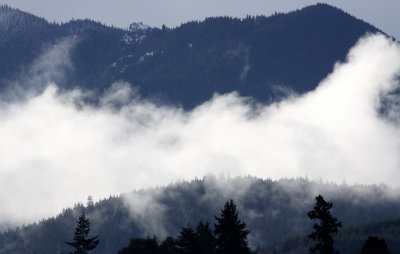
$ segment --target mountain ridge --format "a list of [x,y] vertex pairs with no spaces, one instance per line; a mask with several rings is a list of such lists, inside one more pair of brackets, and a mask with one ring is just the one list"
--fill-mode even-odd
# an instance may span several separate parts
[[[18,80],[20,72],[63,38],[68,38],[74,46],[69,49],[69,59],[74,68],[63,70],[65,75],[44,76],[40,81],[57,83],[61,87],[67,89],[80,88],[105,92],[114,81],[126,81],[139,88],[143,97],[166,104],[170,104],[189,110],[210,99],[214,93],[226,93],[237,91],[240,95],[252,97],[259,102],[268,103],[279,97],[276,87],[285,87],[297,93],[302,93],[312,90],[333,68],[335,62],[344,60],[348,50],[366,33],[381,32],[376,28],[338,9],[325,4],[318,4],[297,11],[265,17],[261,16],[238,19],[226,17],[207,18],[203,21],[192,21],[175,28],[123,29],[108,27],[93,20],[76,20],[61,24],[51,24],[32,15],[18,12],[23,18],[36,20],[38,24],[35,28],[24,26],[20,29],[13,29],[14,36],[6,31],[0,35],[0,90],[12,85],[11,80]],[[102,244],[95,253],[112,253],[127,244],[130,238],[147,234],[176,235],[179,229],[189,223],[194,225],[199,218],[211,221],[226,200],[232,198],[238,201],[239,210],[252,231],[251,240],[254,245],[266,245],[307,232],[310,226],[305,214],[311,206],[318,189],[335,205],[334,211],[344,223],[363,223],[373,220],[395,218],[400,213],[400,203],[397,197],[387,195],[389,191],[381,186],[355,186],[324,184],[303,179],[274,181],[254,178],[235,178],[219,182],[211,177],[158,188],[133,192],[99,201],[94,207],[80,204],[66,209],[56,217],[8,231],[0,235],[0,253],[38,252],[44,254],[64,250],[64,242],[71,237],[76,216],[83,210],[87,213],[93,224],[93,230],[100,233]],[[4,20],[12,22],[13,17]],[[25,29],[29,30],[29,34],[24,33]]]
[[366,33],[382,32],[376,28],[354,17],[335,7],[324,4],[318,4],[284,14],[276,14],[269,17],[261,16],[242,18],[218,17],[208,18],[203,21],[191,21],[174,28],[154,28],[143,30],[133,30],[108,27],[92,20],[76,20],[63,24],[48,24],[48,29],[39,29],[34,36],[26,36],[22,33],[17,34],[24,40],[14,39],[5,43],[0,43],[0,56],[3,60],[0,72],[0,92],[9,86],[10,80],[16,79],[27,63],[31,63],[43,51],[44,45],[51,45],[65,37],[81,36],[70,53],[74,69],[64,75],[68,79],[48,80],[68,89],[79,87],[91,90],[104,91],[117,81],[126,81],[138,87],[142,96],[160,103],[180,106],[189,110],[213,97],[214,93],[222,94],[237,91],[240,95],[252,97],[257,101],[267,103],[275,100],[277,96],[275,87],[282,86],[299,93],[307,92],[315,88],[322,79],[332,71],[335,62],[344,60],[348,50]]
[[340,185],[307,180],[303,178],[274,180],[251,177],[219,178],[210,175],[200,179],[180,182],[163,187],[140,190],[101,200],[90,206],[78,204],[73,208],[68,208],[55,217],[37,223],[0,233],[0,252],[9,254],[25,252],[54,253],[58,249],[63,252],[67,251],[64,242],[71,237],[76,219],[83,210],[91,222],[93,232],[99,234],[101,243],[94,253],[114,253],[128,243],[130,238],[156,235],[160,240],[169,235],[176,236],[182,226],[196,225],[199,220],[208,221],[212,224],[216,215],[227,200],[232,199],[236,202],[241,220],[246,222],[251,232],[248,238],[254,247],[262,247],[292,237],[303,235],[312,230],[312,224],[305,214],[311,209],[317,194],[321,194],[335,205],[331,212],[346,226],[354,226],[358,224],[396,218],[400,212],[400,202],[397,194],[399,190],[382,186],[348,185],[344,184]]

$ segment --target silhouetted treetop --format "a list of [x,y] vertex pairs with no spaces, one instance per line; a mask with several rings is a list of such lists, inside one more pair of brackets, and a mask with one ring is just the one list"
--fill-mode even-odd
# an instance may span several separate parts
[[361,250],[360,254],[390,254],[390,253],[386,244],[385,240],[382,237],[381,239],[376,236],[370,236],[366,241],[363,246]]
[[235,203],[231,200],[225,203],[224,207],[221,211],[220,217],[215,216],[216,222],[214,225],[214,233],[216,236],[216,247],[217,245],[216,254],[246,254],[251,253],[248,243],[247,237],[250,231],[246,229],[246,224],[239,220],[237,208]]
[[75,254],[88,254],[88,252],[96,248],[99,243],[98,235],[97,235],[93,237],[89,237],[90,229],[90,224],[89,219],[86,218],[84,213],[82,213],[82,215],[78,218],[73,239],[73,241],[71,242],[67,242],[65,243],[71,246],[76,250],[72,253]]
[[333,254],[338,252],[334,250],[332,234],[338,232],[338,228],[342,227],[342,224],[336,218],[331,215],[330,211],[333,205],[329,202],[326,202],[322,196],[319,194],[316,198],[316,202],[312,210],[307,213],[308,216],[311,220],[316,221],[313,227],[314,231],[308,236],[317,243],[312,247],[310,247],[310,253],[325,254]]

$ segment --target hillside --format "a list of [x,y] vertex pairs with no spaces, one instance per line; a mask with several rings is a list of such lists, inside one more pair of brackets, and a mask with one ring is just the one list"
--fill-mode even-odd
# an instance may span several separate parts
[[[394,220],[386,220],[378,222],[374,222],[353,226],[346,226],[334,237],[335,241],[335,248],[341,253],[357,254],[360,253],[361,248],[369,236],[377,236],[380,238],[384,238],[391,253],[400,253],[400,219]],[[287,254],[291,253],[304,254],[308,253],[308,248],[311,244],[310,240],[305,235],[282,241],[284,242],[277,243],[267,248],[258,250],[258,253],[263,254],[267,254],[278,253]]]
[[[109,27],[93,20],[75,20],[62,24],[50,23],[44,19],[6,6],[0,6],[0,96],[17,87],[43,89],[50,82],[55,82],[62,90],[79,87],[84,93],[89,90],[101,95],[116,81],[126,81],[137,87],[141,95],[155,104],[173,104],[189,110],[208,100],[216,93],[228,93],[236,90],[240,95],[252,97],[258,102],[268,103],[292,92],[303,93],[314,89],[333,69],[335,62],[344,60],[348,51],[364,34],[381,32],[376,28],[338,9],[326,4],[318,4],[288,13],[278,13],[270,17],[260,16],[241,19],[226,17],[212,17],[201,22],[192,21],[175,28],[152,28],[140,23],[134,23],[127,29]],[[370,233],[376,232],[388,239],[389,245],[396,246],[399,227],[400,204],[399,191],[383,186],[341,185],[298,179],[284,179],[277,181],[252,177],[232,178],[207,177],[189,182],[178,182],[168,186],[135,191],[104,199],[89,205],[78,204],[71,208],[67,208],[54,217],[6,231],[0,234],[0,254],[34,253],[48,254],[69,252],[64,242],[71,239],[76,219],[83,210],[92,223],[92,231],[99,234],[101,244],[92,254],[115,253],[133,237],[140,237],[154,234],[161,240],[170,235],[175,236],[184,225],[196,225],[199,220],[209,221],[213,225],[215,216],[227,200],[232,199],[237,203],[241,219],[246,222],[251,231],[249,240],[253,248],[275,245],[276,248],[286,248],[295,252],[304,247],[304,235],[311,230],[311,223],[305,214],[312,206],[316,195],[321,194],[334,204],[333,214],[348,228],[338,237],[338,244],[346,251],[350,251],[348,239],[357,245]],[[95,103],[101,96],[86,99]],[[137,155],[128,151],[129,156]]]
[[309,181],[305,179],[289,179],[276,181],[245,177],[247,178],[220,179],[209,176],[201,180],[172,184],[166,187],[137,191],[99,201],[93,206],[76,205],[74,209],[67,209],[57,216],[37,223],[6,232],[0,235],[0,253],[40,253],[47,254],[67,251],[64,242],[72,237],[75,221],[82,209],[86,212],[92,223],[92,230],[99,233],[101,244],[93,253],[116,253],[118,249],[126,245],[132,237],[139,237],[155,234],[160,240],[169,235],[175,236],[183,226],[190,225],[195,226],[200,219],[207,220],[213,225],[214,221],[214,216],[218,214],[224,203],[231,198],[236,201],[241,219],[246,222],[251,232],[249,236],[250,242],[253,247],[270,245],[288,238],[306,234],[311,231],[311,224],[306,215],[307,211],[311,209],[316,196],[319,192],[328,200],[334,203],[333,213],[347,226],[393,218],[397,218],[400,211],[400,201],[397,194],[398,190],[391,190],[384,186],[356,186],[340,185]]
[[[348,50],[362,36],[368,32],[379,32],[376,28],[334,7],[324,4],[318,4],[285,14],[276,14],[270,17],[260,16],[241,19],[222,17],[209,18],[202,22],[193,21],[172,29],[165,27],[161,29],[148,27],[141,24],[133,24],[126,30],[106,26],[90,20],[77,20],[62,24],[50,24],[38,17],[4,6],[0,7],[0,31],[1,35],[0,46],[1,67],[0,72],[0,86],[3,90],[20,77],[34,62],[35,58],[66,38],[73,44],[69,52],[72,68],[62,70],[65,75],[51,76],[48,81],[54,81],[62,88],[72,88],[78,86],[85,89],[102,91],[116,81],[127,81],[140,88],[140,93],[146,98],[150,98],[158,102],[179,105],[189,109],[210,99],[214,93],[225,93],[237,91],[244,96],[251,96],[262,102],[268,102],[283,95],[282,91],[289,89],[300,93],[312,90],[325,76],[331,72],[335,62],[343,60]],[[27,84],[31,86],[44,84]]]

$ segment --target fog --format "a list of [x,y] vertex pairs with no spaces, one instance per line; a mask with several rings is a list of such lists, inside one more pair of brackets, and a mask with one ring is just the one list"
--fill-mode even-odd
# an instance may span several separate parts
[[[14,223],[29,222],[57,214],[62,209],[79,201],[84,202],[88,195],[92,195],[95,200],[135,189],[164,185],[181,180],[189,180],[210,173],[218,175],[237,176],[251,175],[264,178],[305,177],[327,181],[368,184],[384,183],[394,187],[398,186],[400,159],[399,155],[400,144],[397,99],[389,93],[397,88],[400,68],[400,46],[381,35],[371,35],[360,40],[349,53],[346,62],[336,64],[333,73],[324,79],[314,91],[300,96],[291,93],[286,99],[267,105],[262,105],[235,93],[220,95],[188,112],[177,107],[156,105],[141,98],[136,89],[127,83],[117,82],[101,97],[99,105],[87,104],[87,100],[95,94],[77,89],[72,91],[62,91],[53,83],[45,83],[53,76],[45,72],[60,73],[63,67],[40,63],[52,59],[57,63],[68,63],[67,43],[59,43],[32,66],[35,71],[28,72],[19,82],[37,82],[29,86],[39,88],[24,92],[20,89],[3,96],[0,105],[0,153],[2,157],[0,167],[0,220]],[[385,110],[381,106],[381,99],[385,99]]]

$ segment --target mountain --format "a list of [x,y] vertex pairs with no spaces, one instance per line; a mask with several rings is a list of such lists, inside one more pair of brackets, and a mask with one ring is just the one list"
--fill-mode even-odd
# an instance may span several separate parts
[[176,28],[151,28],[142,24],[132,24],[128,30],[105,26],[90,20],[77,20],[62,24],[51,24],[42,19],[21,11],[5,6],[0,7],[0,86],[4,92],[25,70],[36,64],[34,60],[53,46],[63,40],[70,40],[72,46],[69,55],[72,67],[63,71],[65,75],[52,76],[50,81],[54,81],[61,87],[69,89],[75,87],[103,92],[115,81],[126,81],[139,88],[142,96],[157,102],[183,106],[186,109],[190,109],[210,99],[214,93],[226,93],[237,91],[244,96],[250,96],[261,102],[269,102],[285,94],[288,89],[300,93],[314,89],[321,80],[332,71],[335,62],[344,60],[347,52],[363,34],[381,32],[376,28],[334,7],[324,4],[318,4],[284,14],[276,14],[269,17],[260,16],[241,19],[225,17],[208,18],[202,22],[195,21],[186,23]]
[[345,226],[353,226],[370,222],[399,218],[400,206],[398,190],[393,190],[384,186],[340,185],[310,181],[306,179],[284,179],[279,181],[265,180],[250,177],[222,179],[208,176],[202,179],[168,185],[169,186],[137,191],[102,200],[93,205],[78,204],[72,209],[66,209],[57,216],[34,224],[20,227],[0,234],[0,253],[38,253],[47,254],[68,251],[65,241],[69,241],[73,234],[76,217],[84,210],[91,222],[92,233],[99,233],[100,244],[93,254],[117,253],[117,250],[127,245],[131,238],[155,234],[160,241],[169,235],[176,236],[182,227],[189,225],[195,226],[199,220],[208,221],[213,225],[214,215],[218,215],[226,200],[233,199],[237,204],[241,220],[245,221],[250,232],[249,239],[253,247],[269,245],[293,237],[312,232],[312,224],[305,214],[312,209],[316,195],[322,194],[326,200],[333,202],[334,206],[332,212]]
[[[181,106],[185,109],[190,109],[210,99],[214,93],[228,93],[234,91],[262,102],[270,102],[290,91],[301,93],[314,89],[320,80],[330,73],[336,61],[343,61],[349,48],[362,36],[368,32],[375,33],[378,29],[334,7],[324,4],[317,4],[290,13],[240,19],[225,17],[209,18],[201,22],[192,21],[175,28],[152,28],[136,22],[127,29],[109,27],[91,20],[75,20],[62,24],[50,23],[43,19],[4,5],[0,7],[0,92],[5,93],[16,85],[25,88],[45,86],[47,82],[54,82],[64,89],[80,88],[84,90],[94,90],[102,94],[115,81],[126,81],[137,87],[143,97],[156,102]],[[309,232],[311,225],[305,214],[311,208],[316,195],[320,193],[328,200],[334,202],[334,214],[346,225],[352,226],[362,223],[397,218],[400,211],[400,203],[395,191],[382,186],[355,186],[328,184],[301,179],[276,181],[253,178],[217,179],[213,177],[207,177],[202,180],[173,184],[169,186],[137,191],[102,200],[93,205],[78,204],[73,208],[66,209],[56,216],[36,223],[9,230],[0,234],[0,253],[56,253],[68,251],[65,244],[72,237],[76,218],[84,210],[92,224],[93,232],[99,233],[101,244],[92,254],[115,253],[133,237],[155,234],[161,239],[166,236],[177,234],[182,226],[195,225],[200,219],[210,221],[211,225],[225,202],[231,198],[237,202],[240,214],[250,230],[250,241],[253,246],[265,246]]]

